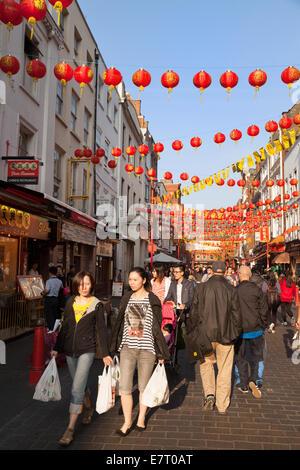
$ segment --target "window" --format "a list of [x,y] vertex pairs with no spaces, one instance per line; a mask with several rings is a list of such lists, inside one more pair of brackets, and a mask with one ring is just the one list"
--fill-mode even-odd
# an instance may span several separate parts
[[104,101],[105,91],[104,82],[101,75],[99,75],[98,95],[98,99],[100,102],[103,107]]
[[81,37],[77,29],[75,27],[74,32],[74,53],[76,58],[78,56],[80,52],[81,42]]
[[63,86],[61,82],[59,80],[57,83],[57,87],[56,106],[56,113],[62,116],[63,114]]
[[114,106],[114,126],[117,130],[118,126],[118,107],[116,106]]
[[21,124],[20,125],[19,133],[18,152],[18,156],[25,156],[30,155],[31,150],[32,152],[31,146],[33,135],[26,127]]
[[120,195],[123,196],[124,194],[124,182],[125,182],[123,177],[121,178],[121,182]]
[[100,129],[96,129],[96,146],[97,148],[101,148],[101,141],[102,131]]
[[59,151],[55,149],[54,152],[54,182],[53,193],[53,197],[60,199],[61,193],[60,189],[61,185],[61,178],[62,174],[61,169],[62,155]]
[[105,152],[105,163],[107,163],[110,150],[110,143],[108,139],[106,137],[105,140],[104,148]]
[[24,69],[23,84],[26,89],[32,93],[33,93],[34,89],[33,82],[32,78],[28,75],[26,69],[28,62],[34,59],[39,59],[40,55],[40,52],[38,48],[38,42],[34,36],[32,40],[30,38],[30,33],[31,35],[29,28],[26,27],[24,42],[24,54],[25,58],[24,63]]
[[122,140],[122,151],[124,155],[125,153],[125,130],[126,128],[124,124],[123,125]]
[[111,91],[109,89],[107,92],[107,112],[106,110],[108,118],[111,119],[111,100],[110,95]]
[[85,109],[84,116],[84,141],[85,145],[88,145],[89,143],[89,135],[90,123],[91,117],[90,113],[86,110]]
[[73,131],[76,132],[76,125],[78,109],[78,102],[79,100],[75,94],[73,92],[72,96],[71,111],[71,119],[70,126]]

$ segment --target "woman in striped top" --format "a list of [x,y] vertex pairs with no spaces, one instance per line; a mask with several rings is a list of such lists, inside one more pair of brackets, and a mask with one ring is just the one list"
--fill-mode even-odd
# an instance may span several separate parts
[[161,303],[158,297],[152,293],[147,275],[144,269],[137,267],[131,270],[129,274],[129,285],[131,290],[122,297],[119,309],[119,313],[112,333],[111,344],[112,355],[120,351],[120,389],[121,401],[124,417],[124,425],[115,432],[122,436],[127,436],[132,429],[132,414],[133,402],[132,393],[134,373],[137,366],[138,374],[138,386],[140,394],[139,413],[136,427],[139,432],[145,430],[145,420],[147,407],[142,404],[142,394],[152,374],[156,359],[162,364],[169,359],[169,352],[161,330],[162,315],[161,310]]

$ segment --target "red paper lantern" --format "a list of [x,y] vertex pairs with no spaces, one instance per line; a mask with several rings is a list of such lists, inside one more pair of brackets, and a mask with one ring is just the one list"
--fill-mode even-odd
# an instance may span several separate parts
[[206,88],[208,88],[211,84],[211,76],[206,72],[202,70],[202,71],[199,72],[194,76],[193,81],[194,86],[198,88],[200,91],[200,95],[201,101],[202,103],[202,94]]
[[109,168],[113,170],[117,167],[117,163],[116,160],[109,160],[108,163],[107,162]]
[[134,171],[136,171],[134,172],[138,175],[139,179],[142,174],[143,174],[144,170],[141,166],[137,166],[139,167],[136,167]]
[[151,83],[151,77],[150,73],[143,69],[140,69],[134,73],[132,77],[132,80],[135,85],[139,87],[139,94],[138,99],[140,99],[140,94],[144,89],[146,87]]
[[129,177],[134,169],[134,165],[130,164],[126,164],[125,169],[126,172],[129,173]]
[[95,155],[99,158],[101,159],[101,158],[105,156],[105,150],[101,148],[97,148],[99,149],[96,149]]
[[244,188],[246,184],[246,181],[242,179],[241,179],[237,181],[237,185],[240,187]]
[[268,198],[266,199],[264,204],[266,205],[270,205],[272,203],[271,199]]
[[292,197],[298,197],[300,193],[298,192],[300,191],[293,191],[292,195],[294,196]]
[[292,203],[292,208],[295,209],[296,209],[300,206],[296,203],[294,203],[293,205]]
[[116,147],[114,147],[111,152],[111,153],[116,159],[121,156],[122,152],[120,148]]
[[133,146],[128,146],[125,150],[126,154],[130,157],[132,158],[135,154],[136,152],[136,148]]
[[300,113],[299,113],[295,115],[293,119],[294,124],[298,125],[299,127],[300,125]]
[[260,185],[260,181],[258,180],[254,180],[252,181],[252,185],[254,188],[258,188]]
[[2,0],[0,3],[0,20],[5,24],[8,30],[8,40],[10,40],[10,31],[16,26],[22,23],[23,18],[21,10],[21,6],[16,1],[12,0]]
[[93,164],[98,164],[100,163],[100,159],[97,155],[93,155],[95,156],[92,156],[91,161]]
[[80,84],[81,90],[80,96],[82,96],[83,90],[84,87],[93,80],[94,73],[93,72],[91,68],[85,65],[81,65],[83,66],[77,67],[74,71],[74,77],[76,81]]
[[171,172],[165,172],[164,175],[164,179],[167,180],[171,180],[173,176]]
[[229,179],[227,183],[228,186],[231,187],[235,186],[235,181],[233,179]]
[[259,201],[256,203],[258,207],[262,207],[264,203],[262,202],[264,201]]
[[83,150],[83,156],[88,159],[89,158],[91,158],[93,154],[92,150],[87,148]]
[[289,210],[290,208],[290,206],[289,205],[285,205],[284,207],[283,205],[283,211],[285,212]]
[[289,89],[289,94],[291,94],[291,88],[294,82],[298,81],[300,77],[300,71],[296,68],[292,66],[290,66],[283,71],[281,75],[281,79],[284,83],[288,85]]
[[27,63],[26,69],[27,73],[30,77],[32,77],[35,86],[39,79],[43,78],[46,74],[47,70],[45,65],[39,60],[37,59],[33,59]]
[[201,138],[197,137],[193,137],[190,142],[191,146],[195,148],[195,150],[201,146],[202,142]]
[[292,121],[289,117],[285,115],[284,117],[280,119],[279,124],[279,125],[284,131],[292,126]]
[[188,180],[189,176],[187,173],[183,173],[180,175],[180,179],[184,181]]
[[257,92],[261,86],[262,86],[266,83],[267,79],[267,74],[263,71],[259,69],[257,69],[249,75],[248,81],[251,86],[255,87],[255,97],[256,99]]
[[256,208],[254,207],[256,207],[254,203],[250,203],[249,205],[249,209],[253,209],[252,210]]
[[77,158],[82,158],[84,156],[83,153],[83,149],[76,149],[74,153],[74,156]]
[[230,138],[235,141],[236,141],[240,140],[242,136],[242,132],[240,130],[236,129],[235,129],[233,130],[232,130],[230,134]]
[[172,147],[175,151],[179,152],[183,147],[183,143],[179,140],[175,140],[172,144]]
[[164,145],[162,143],[158,142],[159,143],[154,144],[153,148],[155,152],[156,152],[158,156],[158,160],[160,159],[159,154],[160,156],[161,151],[162,153],[164,149]]
[[74,72],[71,66],[64,62],[62,62],[57,64],[54,68],[54,73],[57,79],[61,82],[63,86],[66,86],[67,82],[71,80],[73,78]]
[[267,179],[266,186],[270,188],[270,187],[274,186],[274,181],[269,179],[268,181]]
[[220,80],[220,85],[227,89],[226,90],[228,94],[228,98],[229,100],[229,96],[232,89],[233,88],[237,85],[238,81],[238,75],[233,72],[229,70],[227,71],[221,75]]
[[247,204],[243,204],[245,203],[241,204],[241,208],[242,210],[246,210],[248,208]]
[[286,184],[285,183],[284,179],[280,179],[277,181],[277,185],[280,187],[282,187]]
[[11,76],[16,74],[19,72],[20,68],[20,64],[17,58],[13,56],[9,55],[5,55],[7,56],[3,56],[0,60],[0,68],[8,77],[9,81],[11,80]]
[[49,0],[49,3],[53,5],[58,14],[58,24],[60,27],[60,16],[62,12],[63,8],[66,8],[72,4],[73,0]]
[[45,0],[21,0],[20,2],[21,12],[24,17],[28,20],[28,23],[31,27],[31,40],[33,36],[34,26],[36,22],[44,19],[46,15],[47,11],[47,6]]
[[247,132],[249,136],[253,139],[254,139],[254,137],[258,135],[260,131],[259,127],[255,125],[252,125],[248,127]]
[[216,134],[215,134],[214,138],[214,142],[218,144],[220,147],[221,145],[226,139],[225,135],[222,133],[218,133]]
[[110,99],[111,98],[112,90],[113,89],[122,81],[122,76],[120,72],[116,68],[112,67],[108,69],[103,73],[103,80],[105,84],[109,86],[110,93],[108,98]]
[[179,82],[179,78],[178,74],[173,71],[168,71],[164,73],[161,78],[161,83],[164,87],[168,89],[168,97],[169,99],[169,95],[178,84]]
[[150,180],[155,178],[156,176],[156,170],[154,169],[149,169],[147,172],[147,174]]
[[191,182],[194,184],[196,184],[200,182],[200,180],[198,176],[194,176],[191,178]]
[[268,121],[265,126],[265,130],[273,135],[275,131],[276,132],[278,128],[278,126],[277,122],[273,121]]
[[149,147],[146,145],[143,144],[139,146],[138,149],[138,150],[142,157],[143,157],[148,154],[149,150]]
[[215,183],[219,186],[223,186],[225,183],[224,179],[221,178]]
[[294,178],[290,180],[290,184],[293,186],[297,186],[298,182],[298,180]]
[[286,193],[286,194],[283,195],[283,197],[285,200],[289,200],[290,199],[290,195]]
[[276,196],[274,200],[276,201],[274,202],[279,202],[277,203],[281,202],[281,196],[279,195],[277,196]]

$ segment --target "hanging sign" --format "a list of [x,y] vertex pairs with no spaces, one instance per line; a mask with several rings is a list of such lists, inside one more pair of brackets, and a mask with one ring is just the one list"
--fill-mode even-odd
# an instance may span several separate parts
[[37,185],[39,177],[39,161],[35,160],[15,160],[13,161],[8,161],[8,170],[7,181],[11,183],[18,184],[28,184]]

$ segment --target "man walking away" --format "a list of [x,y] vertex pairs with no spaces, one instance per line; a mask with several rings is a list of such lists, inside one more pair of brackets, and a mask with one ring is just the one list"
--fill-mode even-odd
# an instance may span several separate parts
[[[267,326],[268,316],[268,307],[265,296],[261,289],[251,281],[250,283],[251,273],[250,268],[246,266],[241,266],[239,270],[239,275],[240,283],[237,290],[242,316],[242,333],[235,346],[236,364],[239,372],[240,382],[238,389],[243,393],[248,393],[249,386],[255,398],[261,398],[261,390],[257,383],[259,378],[258,375],[259,362],[263,360],[264,346],[264,330]],[[249,363],[250,365],[250,377],[249,374]]]
[[[215,261],[212,266],[213,276],[206,282],[197,285],[190,312],[188,327],[189,331],[197,327],[202,330],[211,343],[214,352],[210,355],[205,357],[205,361],[200,364],[200,371],[205,399],[203,407],[206,410],[212,410],[215,404],[220,414],[225,414],[230,403],[232,370],[234,355],[234,343],[238,338],[242,331],[242,323],[239,302],[236,289],[228,283],[224,276],[226,269],[225,263],[221,261]],[[218,373],[216,379],[214,367],[215,362],[217,363]]]
[[43,293],[45,296],[45,314],[47,325],[49,330],[52,331],[54,327],[55,321],[59,316],[59,297],[60,291],[63,287],[62,281],[57,278],[57,267],[53,266],[49,268],[49,278],[46,282],[45,289]]

